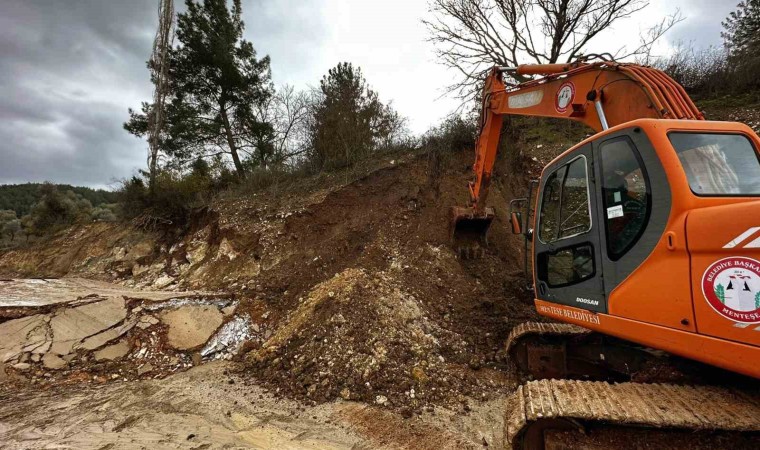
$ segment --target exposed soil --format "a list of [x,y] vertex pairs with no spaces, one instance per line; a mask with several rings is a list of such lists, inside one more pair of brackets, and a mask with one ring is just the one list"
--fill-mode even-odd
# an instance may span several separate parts
[[527,172],[513,177],[497,177],[488,201],[498,210],[484,257],[471,261],[459,259],[450,244],[448,207],[466,204],[466,182],[470,176],[470,154],[429,156],[409,154],[378,162],[377,169],[358,179],[321,189],[259,195],[249,199],[225,200],[197,217],[190,233],[179,241],[163,242],[156,236],[117,226],[97,224],[67,231],[36,251],[14,251],[0,258],[0,274],[23,276],[32,265],[36,273],[104,278],[144,289],[232,291],[242,300],[237,312],[248,314],[256,325],[273,331],[269,337],[247,343],[245,373],[281,395],[311,402],[323,402],[343,397],[398,409],[407,415],[422,412],[425,405],[447,405],[464,410],[472,399],[485,400],[504,393],[517,382],[510,376],[500,351],[513,324],[536,317],[524,287],[520,239],[509,234],[503,220],[509,199],[521,195],[535,163],[509,161]]
[[406,449],[423,450],[483,448],[483,442],[499,447],[500,416],[493,413],[502,407],[492,403],[480,404],[464,417],[443,409],[413,420],[406,420],[381,408],[343,401],[310,407],[276,397],[259,386],[243,384],[230,362],[217,362],[192,369],[165,379],[110,383],[83,389],[79,386],[58,386],[39,389],[0,392],[0,440],[3,449],[60,448],[94,449],[111,448],[157,448],[168,449],[191,448],[310,449]]

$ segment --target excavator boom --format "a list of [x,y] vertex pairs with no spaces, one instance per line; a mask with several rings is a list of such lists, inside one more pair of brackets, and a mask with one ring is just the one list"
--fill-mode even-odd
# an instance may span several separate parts
[[[454,242],[460,246],[467,246],[474,242],[485,243],[488,230],[494,217],[493,209],[485,207],[498,148],[504,115],[513,115],[559,118],[581,122],[598,132],[623,123],[642,118],[704,120],[704,116],[689,97],[681,86],[660,70],[633,64],[600,61],[591,63],[524,65],[515,68],[494,67],[486,79],[482,100],[480,131],[475,150],[474,179],[469,185],[469,204],[465,207],[453,207],[451,211],[451,229]],[[503,74],[511,72],[521,75],[543,75],[539,78],[517,85],[506,85]]]

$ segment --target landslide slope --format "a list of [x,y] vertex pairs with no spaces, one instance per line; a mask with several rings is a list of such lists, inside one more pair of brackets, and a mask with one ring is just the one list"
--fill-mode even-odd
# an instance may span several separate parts
[[[505,219],[509,199],[524,195],[525,180],[538,168],[536,162],[508,162],[517,176],[497,176],[488,202],[498,210],[486,254],[480,260],[460,261],[449,244],[448,207],[465,204],[471,154],[432,155],[423,153],[397,155],[379,160],[361,176],[336,175],[304,183],[281,192],[257,193],[245,198],[227,196],[195,216],[189,232],[178,238],[135,230],[128,225],[94,224],[75,227],[29,249],[13,251],[0,256],[0,276],[73,276],[104,279],[142,288],[218,290],[232,292],[243,299],[240,308],[248,310],[256,326],[273,331],[264,343],[250,343],[245,361],[246,371],[281,394],[317,402],[341,397],[418,409],[428,403],[462,402],[467,397],[485,398],[512,385],[499,352],[512,325],[534,316],[523,289],[521,240],[508,233]],[[506,173],[507,161],[501,161],[499,173]]]

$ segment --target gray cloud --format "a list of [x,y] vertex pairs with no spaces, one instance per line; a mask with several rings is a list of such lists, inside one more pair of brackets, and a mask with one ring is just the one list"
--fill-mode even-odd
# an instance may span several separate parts
[[686,19],[668,34],[668,40],[672,42],[682,42],[687,43],[692,42],[699,47],[706,47],[711,45],[718,46],[722,45],[721,33],[722,29],[721,23],[737,6],[738,0],[676,0],[665,3],[669,6],[678,7]]
[[[139,108],[140,102],[150,98],[151,88],[145,62],[149,55],[155,30],[158,1],[154,0],[4,0],[0,5],[0,184],[43,180],[103,187],[117,179],[130,176],[145,165],[146,143],[126,133],[122,128],[129,107]],[[315,2],[256,0],[243,3],[247,30],[246,37],[254,42],[261,55],[272,52],[281,55],[272,63],[275,74],[293,82],[299,82],[299,67],[308,66],[318,54],[310,50],[325,30],[317,23],[308,24],[307,19],[320,19]],[[184,10],[183,1],[177,0],[177,9]],[[283,14],[285,6],[292,7],[290,14]]]

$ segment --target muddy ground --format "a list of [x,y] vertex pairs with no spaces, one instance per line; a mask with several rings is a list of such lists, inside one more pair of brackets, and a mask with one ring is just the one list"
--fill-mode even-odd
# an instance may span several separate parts
[[323,449],[482,449],[484,441],[494,446],[499,444],[502,423],[500,401],[478,404],[468,415],[460,415],[444,409],[410,420],[381,408],[353,402],[338,401],[314,407],[276,397],[261,387],[251,384],[237,374],[233,362],[214,362],[163,379],[103,384],[84,389],[79,386],[58,386],[48,389],[28,389],[0,392],[0,440],[2,448],[15,449],[44,448],[65,448],[88,449],[123,448],[163,449],[180,448]]
[[[465,412],[456,408],[430,407],[412,420],[385,405],[372,406],[342,399],[314,406],[287,399],[248,376],[245,363],[227,361],[240,352],[242,342],[254,342],[272,333],[255,336],[263,328],[250,322],[234,327],[246,313],[237,312],[238,301],[224,296],[158,291],[140,291],[83,279],[23,280],[0,281],[0,297],[3,305],[28,297],[28,305],[11,308],[20,316],[0,322],[0,436],[1,448],[206,448],[368,449],[373,448],[453,449],[500,445],[504,398],[497,396],[489,401],[472,401]],[[47,303],[40,300],[55,287],[55,293]]]

